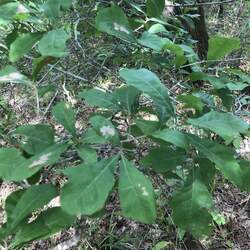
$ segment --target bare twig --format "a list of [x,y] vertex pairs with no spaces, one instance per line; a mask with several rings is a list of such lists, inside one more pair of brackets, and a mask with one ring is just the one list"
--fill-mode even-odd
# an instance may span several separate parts
[[[74,74],[68,71],[66,71],[60,68],[56,67],[55,67],[59,62],[60,60],[55,63],[56,64],[51,65],[53,64],[48,64],[49,69],[42,78],[43,79],[40,79],[38,83],[40,84],[48,74],[50,72],[54,69],[55,70],[59,72],[63,73],[72,77],[79,80],[87,82],[88,81],[87,79],[80,76]],[[35,58],[28,56],[24,56],[27,58],[32,60],[33,59]]]
[[[66,71],[56,67],[54,67],[54,69],[60,72],[70,76],[76,79],[87,82],[88,80],[87,79],[80,76],[74,74],[68,71]],[[51,67],[54,65],[50,65],[50,64],[47,66]]]
[[37,116],[38,119],[40,115],[40,103],[38,90],[36,85],[33,85],[34,89],[34,91],[36,102]]
[[58,89],[52,98],[44,113],[43,112],[43,116],[42,118],[43,120],[51,107],[55,99],[59,92]]
[[201,3],[185,4],[168,4],[164,6],[166,7],[189,7],[204,6],[216,5],[227,4],[232,3],[237,1],[235,0],[224,0],[226,1],[221,1],[207,2]]
[[224,62],[239,61],[241,60],[248,61],[250,58],[244,57],[240,57],[242,58],[235,58],[220,60],[204,60],[200,61],[185,65],[184,65],[179,68],[185,68],[195,65],[206,63],[213,62],[217,62],[219,63]]
[[56,66],[58,63],[59,65],[60,60],[59,59],[56,63],[49,67],[49,69],[42,77],[37,83],[37,85],[40,85],[41,83],[47,76]]

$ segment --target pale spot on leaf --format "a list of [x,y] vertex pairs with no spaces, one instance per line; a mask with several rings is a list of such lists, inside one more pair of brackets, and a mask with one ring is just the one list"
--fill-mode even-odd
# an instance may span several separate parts
[[142,195],[145,196],[149,196],[149,194],[144,186],[143,188],[142,186]]
[[142,184],[138,184],[138,187],[141,189],[143,197],[144,196],[149,196],[149,194],[146,189],[146,187],[141,185]]
[[111,137],[115,135],[115,129],[109,126],[104,126],[100,128],[100,132],[102,135],[103,136],[106,138]]
[[52,153],[47,153],[49,154],[42,155],[39,159],[34,161],[28,168],[31,168],[42,165],[44,164],[48,161],[51,154]]
[[22,14],[30,12],[28,10],[24,5],[20,4],[19,4],[17,9],[17,13]]
[[61,203],[60,202],[60,196],[58,196],[56,197],[49,202],[47,206],[47,207],[51,207],[49,208],[54,207],[59,207]]
[[65,106],[68,111],[71,107],[69,103],[66,103]]
[[130,34],[129,30],[128,30],[123,26],[120,25],[116,23],[114,23],[114,29],[117,31],[123,32],[127,34]]
[[0,77],[0,81],[7,81],[5,82],[10,81],[14,81],[19,80],[23,77],[22,74],[21,74],[18,72],[13,72],[11,73],[7,74],[9,75],[2,76]]

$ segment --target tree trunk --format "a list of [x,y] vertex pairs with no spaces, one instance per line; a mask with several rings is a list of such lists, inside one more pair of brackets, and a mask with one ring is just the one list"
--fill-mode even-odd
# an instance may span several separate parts
[[224,7],[222,3],[219,7],[219,11],[218,16],[220,18],[222,18],[224,13]]
[[200,16],[198,21],[196,22],[195,27],[195,31],[194,38],[198,41],[197,48],[200,59],[207,59],[208,47],[208,42],[209,38],[206,25],[205,15],[203,7],[199,7],[198,9],[198,13]]
[[207,59],[208,45],[209,36],[208,35],[206,24],[204,9],[202,6],[200,6],[191,14],[197,14],[200,16],[194,19],[195,28],[193,29],[186,21],[182,21],[184,26],[188,31],[192,37],[193,39],[197,41],[197,51],[198,55],[201,60],[205,60]]
[[[203,6],[199,6],[189,12],[191,13],[189,14],[196,14],[199,16],[198,17],[194,19],[194,24],[195,28],[192,28],[189,23],[185,20],[181,19],[182,24],[192,37],[193,39],[197,41],[197,53],[200,59],[203,60],[207,59],[208,46],[208,42],[209,38],[206,25],[205,15]],[[166,7],[164,13],[162,13],[166,16],[173,14],[173,11],[176,16],[183,14],[183,7],[174,7],[174,12],[171,7]],[[165,1],[166,6],[171,5],[174,3],[171,1]],[[198,1],[196,2],[202,2],[200,1],[202,0]]]

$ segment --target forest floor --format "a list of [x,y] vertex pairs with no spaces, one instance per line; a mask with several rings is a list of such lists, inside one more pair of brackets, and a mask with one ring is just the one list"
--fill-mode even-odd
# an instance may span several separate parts
[[[181,238],[182,234],[175,228],[171,222],[170,212],[167,203],[164,210],[160,211],[160,217],[154,225],[144,225],[120,217],[115,210],[118,206],[117,196],[113,193],[106,208],[108,212],[101,218],[83,218],[78,220],[76,227],[72,227],[59,233],[47,240],[37,241],[25,249],[43,250],[50,249],[60,250],[65,249],[104,249],[139,249],[143,250],[152,249],[159,241],[167,245],[164,249],[216,249],[250,250],[250,195],[241,191],[221,178],[217,178],[218,184],[214,194],[216,205],[225,217],[225,223],[217,227],[211,238],[199,242]],[[105,44],[106,37],[84,39],[81,37],[73,37],[70,45],[71,57],[66,59],[60,59],[55,65],[51,65],[44,73],[39,84],[52,83],[57,85],[57,91],[43,97],[40,101],[40,107],[43,112],[39,115],[34,114],[34,101],[32,97],[27,98],[27,92],[13,86],[0,89],[1,99],[6,105],[7,109],[8,123],[20,125],[28,123],[32,124],[45,121],[53,124],[58,134],[63,135],[63,128],[58,126],[50,114],[51,108],[57,100],[65,99],[73,104],[78,109],[77,125],[79,130],[84,130],[87,125],[88,117],[94,110],[77,101],[75,97],[80,89],[92,86],[101,86],[112,89],[119,81],[117,74],[120,65],[115,58],[116,50],[120,49],[118,44],[112,46]],[[238,4],[226,8],[222,18],[218,18],[215,10],[210,10],[207,17],[209,33],[215,35],[235,36],[244,39],[250,35],[246,35],[245,27],[247,12]],[[16,184],[3,184],[0,188],[0,208],[5,199],[12,191],[17,189]],[[167,185],[160,176],[153,176],[153,182],[157,183],[162,189],[161,197],[167,197],[172,187]],[[250,141],[246,139],[239,150],[239,154],[250,159]],[[239,60],[233,63],[238,67],[250,72],[250,66],[249,62]],[[62,165],[73,165],[79,161],[70,155]],[[232,55],[236,57],[250,57],[249,46],[238,55]],[[24,68],[29,69],[31,64],[28,57],[22,62]],[[247,111],[248,107],[242,106],[236,108],[241,111]],[[0,146],[4,146],[6,142],[0,139]],[[0,217],[0,222],[4,221],[4,216]],[[244,117],[250,124],[250,118]],[[126,60],[126,51],[123,59]],[[164,79],[165,75],[159,76]]]

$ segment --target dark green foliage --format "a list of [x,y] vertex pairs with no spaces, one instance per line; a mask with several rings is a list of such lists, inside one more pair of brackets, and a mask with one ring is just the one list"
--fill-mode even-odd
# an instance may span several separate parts
[[[73,224],[77,216],[96,216],[103,215],[112,192],[120,199],[115,209],[119,210],[122,216],[147,224],[156,223],[158,202],[155,192],[158,187],[146,174],[157,172],[162,178],[175,179],[179,186],[170,200],[173,221],[180,229],[190,233],[197,238],[210,235],[213,229],[216,209],[213,203],[213,194],[216,175],[219,171],[226,179],[245,191],[250,191],[250,162],[240,159],[234,147],[240,139],[249,136],[249,124],[233,113],[234,98],[238,92],[249,86],[250,82],[249,76],[237,69],[216,68],[216,74],[209,67],[216,64],[216,60],[221,59],[240,48],[240,43],[237,38],[213,37],[209,40],[208,63],[200,62],[194,47],[195,41],[191,40],[174,17],[167,19],[162,17],[165,1],[147,1],[141,6],[132,4],[126,9],[114,4],[108,7],[103,2],[93,7],[88,0],[92,12],[97,11],[95,21],[89,22],[83,19],[83,28],[91,26],[89,36],[97,37],[102,42],[118,41],[116,49],[117,55],[109,55],[107,47],[96,54],[111,63],[118,60],[123,67],[112,80],[117,85],[110,91],[97,86],[99,71],[94,81],[95,88],[83,88],[81,83],[77,84],[77,92],[72,98],[65,81],[62,86],[68,102],[56,100],[57,90],[53,83],[41,86],[39,81],[41,72],[49,65],[49,70],[57,65],[62,57],[71,56],[67,45],[70,38],[78,39],[78,23],[73,29],[63,21],[63,13],[71,8],[72,1],[46,0],[27,3],[8,1],[0,4],[0,26],[10,33],[3,37],[6,62],[0,70],[0,85],[15,84],[33,93],[39,110],[39,98],[45,98],[47,94],[56,92],[55,97],[44,112],[46,114],[51,106],[53,119],[33,125],[25,124],[16,128],[5,136],[1,125],[0,135],[8,139],[6,145],[0,149],[0,179],[5,182],[14,181],[21,189],[9,195],[5,203],[7,222],[3,227],[0,234],[2,240],[7,239],[10,234],[14,236],[11,248],[19,248],[32,241],[46,238]],[[81,126],[77,123],[80,106],[79,101],[95,109],[86,123]],[[44,172],[63,176],[58,189],[52,184],[40,184],[39,180]],[[175,93],[170,85],[173,80],[170,73],[177,77],[181,75],[183,79],[182,93]],[[32,61],[32,70],[24,72],[16,68],[26,58]],[[56,207],[44,207],[56,196],[60,196],[60,205]],[[49,123],[60,124],[63,129],[62,135],[56,133]],[[204,83],[205,87],[197,90],[197,81]],[[140,146],[145,146],[147,152],[139,153]],[[34,213],[38,213],[38,217],[30,221]],[[121,59],[120,50],[125,54]],[[101,32],[109,34],[101,37]],[[67,159],[73,159],[69,165]],[[58,66],[57,70],[65,72]],[[24,187],[24,183],[32,186]],[[160,77],[157,71],[163,73]]]

